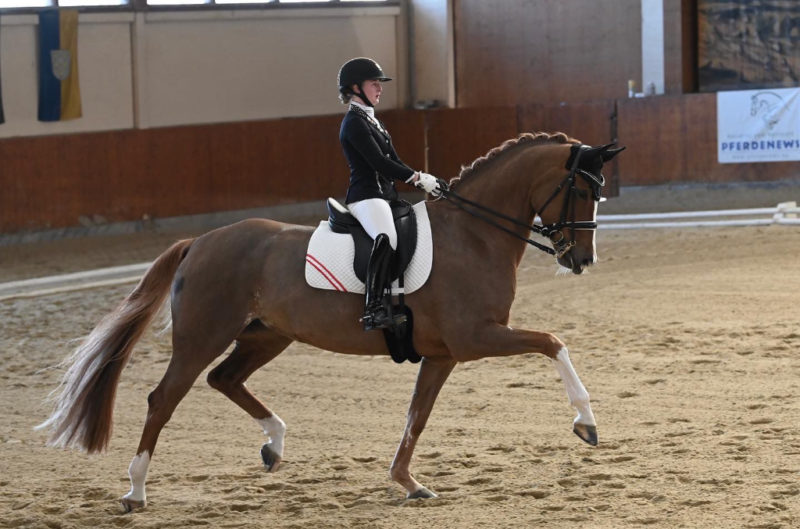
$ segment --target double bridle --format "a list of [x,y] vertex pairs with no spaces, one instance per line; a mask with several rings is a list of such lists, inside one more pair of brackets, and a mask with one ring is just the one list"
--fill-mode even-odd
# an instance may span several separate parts
[[[557,195],[566,187],[567,191],[565,194],[558,222],[545,225],[529,224],[465,198],[445,186],[442,191],[441,196],[462,210],[519,239],[551,255],[561,258],[575,245],[574,230],[594,230],[598,227],[596,221],[575,221],[575,201],[572,197],[588,198],[585,191],[578,189],[575,184],[578,175],[585,179],[591,186],[593,200],[599,201],[605,180],[602,174],[596,175],[579,167],[581,155],[591,147],[579,144],[573,146],[571,156],[566,165],[569,171],[538,211],[540,216]],[[489,216],[485,215],[480,211],[527,229],[550,239],[553,248],[548,247],[529,238],[520,235],[516,232],[500,224]],[[565,227],[571,231],[571,237],[568,241],[562,231]],[[469,206],[477,210],[469,209],[465,206]]]

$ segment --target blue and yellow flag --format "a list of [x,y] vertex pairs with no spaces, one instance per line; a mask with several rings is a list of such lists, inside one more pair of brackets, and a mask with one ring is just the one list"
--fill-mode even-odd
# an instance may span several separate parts
[[78,25],[78,14],[77,10],[51,9],[40,12],[39,17],[39,97],[38,120],[43,121],[58,121],[78,118],[82,116],[78,71],[77,45]]

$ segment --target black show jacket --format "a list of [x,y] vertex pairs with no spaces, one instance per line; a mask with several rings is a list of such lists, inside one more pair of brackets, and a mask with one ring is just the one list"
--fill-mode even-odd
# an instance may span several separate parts
[[363,111],[355,110],[351,107],[342,120],[339,137],[342,148],[350,169],[350,179],[345,202],[350,203],[373,198],[381,198],[387,200],[397,200],[397,194],[393,180],[407,180],[412,177],[415,171],[403,163],[399,158],[393,146],[391,138],[386,130],[381,131],[367,116]]

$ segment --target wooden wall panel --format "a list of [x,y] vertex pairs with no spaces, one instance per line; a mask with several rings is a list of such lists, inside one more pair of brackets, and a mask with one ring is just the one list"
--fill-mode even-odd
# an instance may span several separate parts
[[682,93],[682,79],[683,73],[682,48],[683,42],[681,36],[682,21],[681,0],[663,0],[664,54],[664,93],[669,94]]
[[[616,100],[599,100],[594,102],[551,104],[547,105],[537,104],[525,105],[520,108],[520,127],[523,132],[543,131],[548,132],[563,132],[585,144],[592,145],[602,145],[615,141],[616,127],[615,117]],[[619,195],[619,179],[617,159],[604,166],[603,172],[607,181],[603,196],[610,197]]]
[[[111,222],[205,213],[324,199],[328,196],[343,196],[349,174],[337,139],[341,115],[190,127],[122,131],[0,140],[0,234],[79,225],[82,217]],[[695,94],[573,104],[387,112],[380,115],[393,135],[399,154],[409,165],[446,179],[456,176],[462,167],[522,131],[562,131],[588,144],[611,142],[610,114],[616,104],[618,138],[628,150],[616,160],[620,185],[643,185],[673,183],[764,181],[798,178],[800,162],[719,165],[716,160],[716,103],[714,94]],[[612,180],[607,192],[614,195],[614,165],[604,171]]]
[[683,182],[727,182],[766,181],[795,178],[800,174],[800,162],[751,163],[743,164],[721,164],[717,163],[716,94],[694,94],[682,96],[669,96],[638,99],[627,99],[618,101],[618,128],[620,143],[628,148],[619,158],[620,185],[644,185]]
[[[378,117],[385,125],[392,137],[392,141],[399,156],[408,166],[416,170],[425,170],[425,112],[413,110],[393,110],[385,112],[379,112]],[[399,190],[404,188],[398,187]]]
[[506,0],[488,3],[484,0],[454,0],[454,17],[457,103],[459,107],[583,101],[597,99],[610,99],[627,96],[627,79],[641,80],[641,15],[640,0],[621,0],[613,2],[600,2],[593,0]]
[[427,112],[428,166],[429,172],[440,178],[447,180],[458,175],[462,167],[471,163],[477,158],[484,155],[492,148],[518,135],[517,109],[513,107],[499,107],[495,108],[444,109]]
[[591,102],[542,105],[538,104],[523,105],[520,110],[520,125],[521,131],[530,132],[538,131],[553,132],[562,132],[584,143],[593,145],[604,144],[613,141],[612,128],[612,120],[615,110],[615,100],[600,100]]
[[[197,126],[11,139],[0,140],[0,233],[79,225],[82,217],[99,222],[131,221],[147,216],[155,218],[251,208],[343,196],[347,187],[349,172],[337,138],[342,115]],[[397,149],[406,162],[414,168],[424,168],[424,113],[415,111],[392,111],[380,114],[392,133]]]

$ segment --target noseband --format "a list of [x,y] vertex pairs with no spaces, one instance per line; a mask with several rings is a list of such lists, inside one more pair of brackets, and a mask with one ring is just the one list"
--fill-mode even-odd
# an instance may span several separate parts
[[[596,221],[575,221],[575,201],[572,197],[588,198],[585,191],[578,189],[575,184],[578,174],[591,185],[593,200],[599,201],[605,180],[602,174],[596,175],[578,167],[581,155],[591,147],[580,144],[573,146],[570,158],[567,162],[568,173],[538,211],[539,216],[563,188],[567,188],[558,222],[545,225],[531,225],[463,197],[448,188],[443,189],[441,196],[462,210],[519,239],[551,255],[562,258],[575,244],[574,230],[594,230],[598,227]],[[515,225],[526,228],[551,240],[553,249],[531,239],[522,236],[479,211],[484,212],[494,217],[505,220]],[[568,242],[561,229],[568,228],[572,235]],[[470,206],[478,211],[468,209],[465,205]]]

